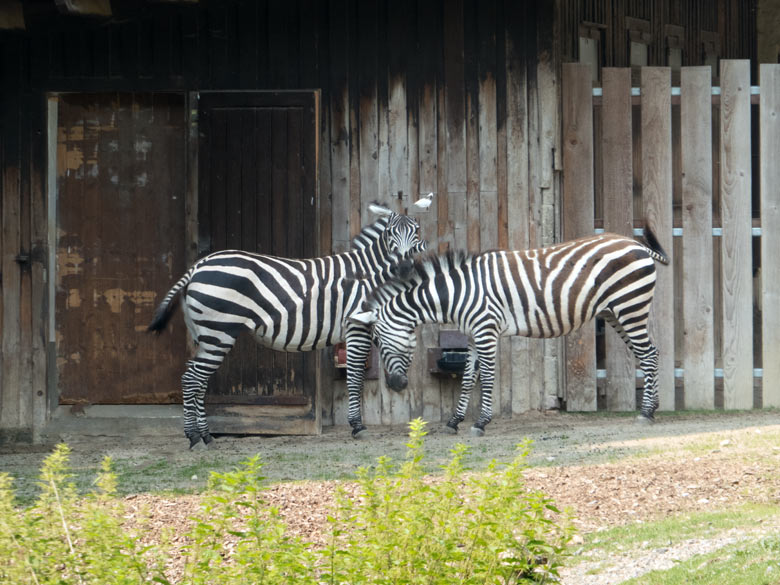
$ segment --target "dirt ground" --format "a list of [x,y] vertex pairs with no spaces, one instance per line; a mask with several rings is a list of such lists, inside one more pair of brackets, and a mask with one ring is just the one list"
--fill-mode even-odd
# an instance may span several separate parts
[[[511,461],[515,446],[527,437],[534,441],[526,475],[527,487],[543,491],[561,507],[572,508],[581,533],[684,511],[727,508],[742,502],[780,502],[780,429],[780,413],[763,411],[734,414],[721,413],[660,415],[656,425],[639,425],[630,416],[582,415],[532,413],[515,419],[494,421],[483,438],[470,438],[466,424],[457,438],[440,431],[440,425],[431,425],[425,451],[432,469],[447,460],[448,450],[458,441],[471,446],[471,467],[477,470],[489,460]],[[368,440],[353,441],[347,427],[333,427],[316,437],[218,437],[215,448],[194,453],[186,450],[185,439],[138,437],[120,442],[113,438],[93,438],[87,441],[69,436],[74,469],[94,468],[105,454],[119,462],[120,480],[132,492],[125,496],[131,516],[151,510],[150,538],[163,527],[184,527],[198,508],[198,495],[151,495],[146,491],[158,489],[192,490],[201,487],[210,468],[222,470],[260,452],[270,484],[267,499],[277,506],[293,532],[316,543],[322,540],[336,481],[320,477],[350,478],[358,465],[370,465],[380,454],[402,460],[405,449],[405,427],[372,427]],[[38,449],[5,447],[0,450],[0,469],[20,478],[37,466],[45,453]],[[171,559],[173,572],[178,559]]]

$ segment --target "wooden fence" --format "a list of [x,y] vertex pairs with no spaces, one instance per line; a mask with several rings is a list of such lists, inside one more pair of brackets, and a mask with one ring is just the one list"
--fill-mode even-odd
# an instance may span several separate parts
[[[582,236],[600,229],[624,234],[639,233],[646,220],[673,261],[669,267],[658,266],[658,282],[651,317],[651,333],[660,351],[660,409],[739,409],[780,406],[780,163],[780,65],[760,65],[759,86],[750,86],[750,61],[725,60],[720,63],[719,87],[713,87],[711,67],[683,67],[679,87],[672,87],[670,68],[643,67],[640,87],[631,87],[631,69],[604,68],[602,88],[593,88],[589,68],[579,64],[564,64],[562,78],[563,170],[562,232],[565,239]],[[601,339],[595,325],[565,339],[564,398],[569,411],[635,409],[641,378],[617,334],[608,330]]]

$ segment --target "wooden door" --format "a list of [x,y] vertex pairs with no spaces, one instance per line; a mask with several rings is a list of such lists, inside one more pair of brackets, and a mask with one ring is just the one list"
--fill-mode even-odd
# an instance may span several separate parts
[[185,327],[181,318],[172,319],[168,333],[153,340],[145,331],[160,295],[184,273],[184,149],[185,123],[183,94],[108,94],[63,94],[59,99],[57,145],[57,222],[55,322],[57,349],[57,377],[61,403],[124,404],[181,402],[180,377],[186,358]]
[[[297,92],[201,92],[199,98],[198,196],[199,252],[204,253],[226,249],[237,249],[292,258],[317,257],[317,185],[318,93],[313,91]],[[249,335],[240,338],[217,373],[210,381],[207,399],[210,414],[229,410],[233,432],[319,432],[319,418],[317,414],[318,378],[318,352],[296,353],[277,352],[260,347]],[[275,423],[263,418],[265,412],[281,416]]]

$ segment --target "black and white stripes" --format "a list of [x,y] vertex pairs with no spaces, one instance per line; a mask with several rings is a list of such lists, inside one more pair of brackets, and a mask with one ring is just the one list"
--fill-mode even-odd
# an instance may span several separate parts
[[373,203],[370,210],[383,216],[358,234],[350,252],[320,258],[297,260],[231,250],[216,252],[200,260],[174,285],[158,308],[148,330],[163,331],[180,297],[187,327],[197,346],[196,355],[188,362],[182,381],[184,408],[184,429],[192,447],[202,439],[206,444],[211,441],[203,405],[208,379],[219,367],[241,333],[251,333],[261,345],[280,351],[297,352],[320,349],[347,340],[347,382],[349,397],[348,417],[355,436],[363,430],[360,404],[365,364],[370,348],[370,329],[365,325],[348,321],[347,316],[360,305],[368,291],[394,276],[403,276],[411,267],[410,257],[424,251],[426,243],[420,240],[418,221]]
[[374,337],[387,373],[388,386],[398,391],[405,388],[415,338],[414,328],[421,323],[453,323],[471,339],[470,357],[457,410],[447,425],[454,430],[463,419],[470,393],[479,372],[482,390],[481,413],[473,428],[474,434],[481,434],[492,416],[491,394],[493,385],[498,339],[506,335],[547,338],[569,334],[598,315],[603,316],[617,330],[636,356],[645,375],[645,386],[641,415],[650,421],[657,406],[657,352],[648,335],[647,322],[656,279],[655,262],[669,263],[652,232],[646,231],[647,246],[632,239],[612,234],[603,234],[562,243],[545,248],[520,251],[494,251],[473,255],[458,252],[419,260],[407,281],[392,280],[376,289],[364,304],[364,311],[353,315],[353,321],[374,325]]

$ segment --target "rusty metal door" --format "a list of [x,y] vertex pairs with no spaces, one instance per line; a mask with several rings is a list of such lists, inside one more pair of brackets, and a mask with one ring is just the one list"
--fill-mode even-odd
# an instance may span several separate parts
[[184,152],[185,120],[184,95],[167,94],[114,94],[64,94],[59,97],[57,139],[57,221],[55,321],[57,349],[57,372],[61,403],[125,404],[181,402],[180,377],[187,353],[185,329],[182,319],[172,319],[168,333],[153,341],[146,332],[158,291],[167,289],[184,271]]
[[[317,257],[317,183],[318,93],[314,91],[252,92],[201,92],[198,101],[198,204],[199,252],[203,253],[225,249],[236,249],[293,258]],[[229,418],[231,432],[320,432],[317,400],[319,383],[318,352],[294,353],[277,352],[262,348],[249,336],[240,338],[217,373],[211,378],[206,398],[209,414],[226,414]]]

